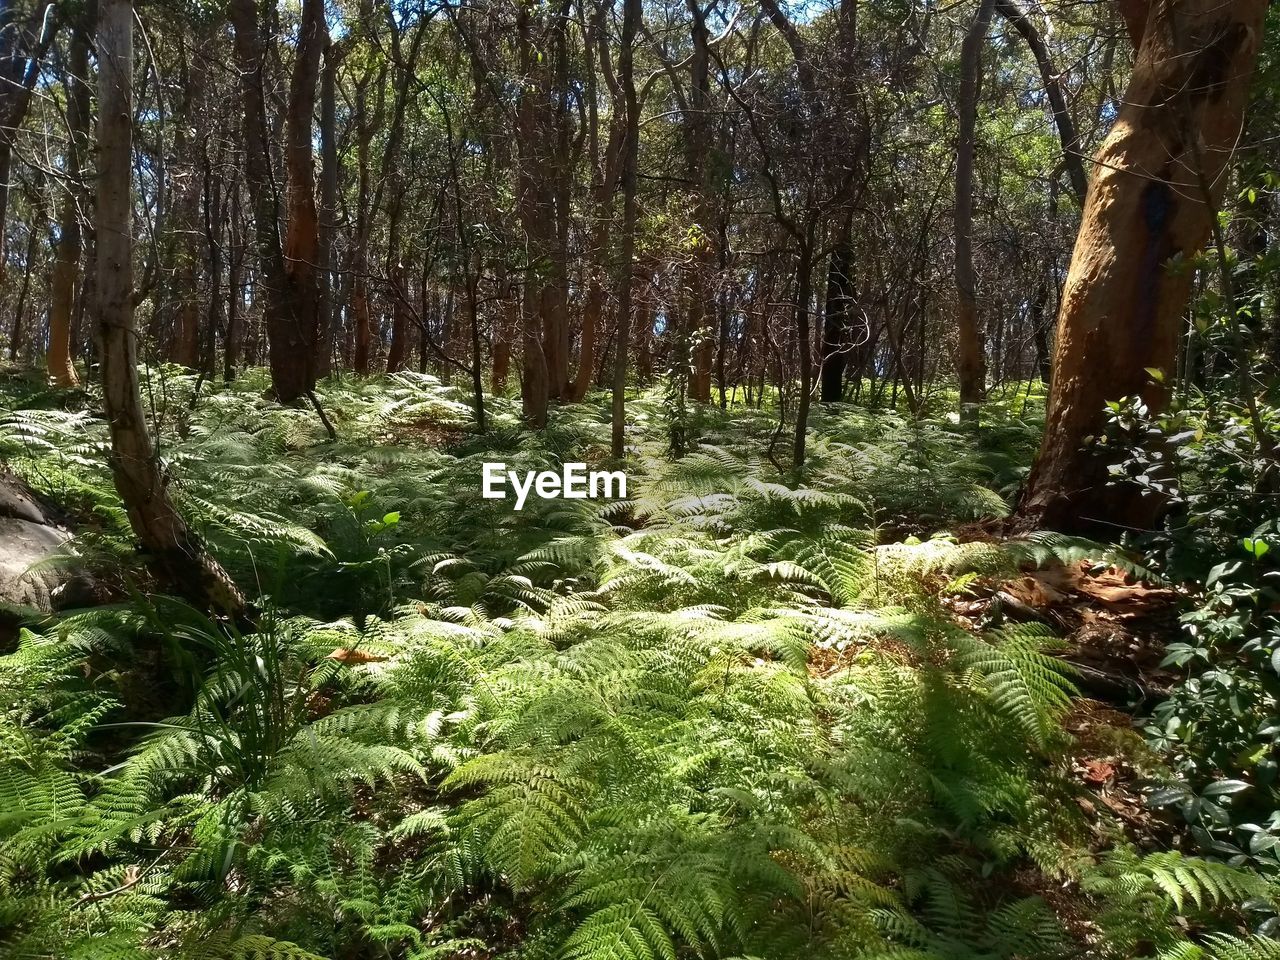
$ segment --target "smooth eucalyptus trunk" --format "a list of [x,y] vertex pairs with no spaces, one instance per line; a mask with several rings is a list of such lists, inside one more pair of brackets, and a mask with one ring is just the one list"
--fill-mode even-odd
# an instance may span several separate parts
[[[1195,271],[1171,268],[1172,261],[1187,262],[1206,245],[1227,178],[1222,174],[1238,142],[1261,37],[1266,0],[1185,0],[1178,4],[1153,3],[1126,11],[1131,36],[1137,47],[1135,65],[1114,126],[1097,154],[1081,226],[1060,300],[1046,431],[1019,509],[1020,522],[1027,527],[1116,530],[1118,525],[1147,525],[1162,505],[1108,486],[1108,453],[1091,441],[1103,433],[1106,402],[1140,394],[1153,411],[1164,407],[1175,372],[1180,325]],[[1157,380],[1147,370],[1163,372]]]

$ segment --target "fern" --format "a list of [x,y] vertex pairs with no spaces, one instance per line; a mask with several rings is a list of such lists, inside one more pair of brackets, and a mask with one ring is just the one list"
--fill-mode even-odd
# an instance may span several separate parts
[[[842,407],[815,412],[813,456],[802,476],[782,476],[765,457],[773,411],[699,414],[684,458],[669,460],[660,391],[640,396],[627,502],[533,502],[521,514],[477,496],[481,463],[498,458],[522,470],[605,456],[610,426],[602,406],[566,405],[540,436],[522,435],[514,404],[495,398],[491,434],[470,436],[471,408],[457,389],[415,374],[322,383],[320,400],[340,432],[331,442],[310,411],[267,402],[260,370],[224,387],[205,384],[193,410],[194,376],[167,367],[153,371],[161,452],[181,506],[260,606],[258,629],[247,634],[152,593],[133,556],[134,547],[105,463],[105,425],[88,413],[16,412],[0,421],[0,451],[26,476],[97,522],[68,560],[93,568],[129,602],[30,624],[0,663],[0,948],[6,955],[243,958],[516,956],[523,958],[1050,958],[1079,947],[1044,902],[1019,890],[1028,872],[1082,900],[1097,919],[1099,956],[1270,956],[1266,942],[1222,938],[1241,903],[1272,896],[1258,876],[1174,854],[1116,854],[1080,868],[1084,831],[1062,723],[1075,691],[1047,630],[1021,627],[979,634],[959,626],[935,598],[939,584],[1052,563],[1124,561],[1094,545],[1044,534],[997,545],[923,535],[960,517],[1000,515],[1034,430],[1011,411],[997,412],[983,440],[939,420]],[[412,440],[422,428],[458,431],[452,448]]]

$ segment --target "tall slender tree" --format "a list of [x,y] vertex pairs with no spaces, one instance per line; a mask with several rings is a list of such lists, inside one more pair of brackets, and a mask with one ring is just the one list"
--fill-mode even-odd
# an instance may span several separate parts
[[75,294],[83,246],[81,224],[84,196],[81,180],[82,157],[85,153],[90,123],[89,53],[91,24],[77,22],[72,25],[64,82],[67,93],[67,142],[58,238],[50,292],[49,339],[46,361],[49,376],[59,388],[77,386],[79,379],[71,354],[71,332]]
[[956,156],[954,225],[955,231],[955,282],[957,297],[957,359],[962,417],[974,417],[986,391],[986,367],[983,324],[979,313],[972,247],[974,178],[978,98],[981,84],[982,51],[992,20],[996,0],[979,0],[979,6],[962,43],[960,62],[960,90],[958,98],[959,128]]
[[7,260],[6,225],[9,207],[13,154],[18,132],[28,112],[35,87],[44,66],[43,61],[54,40],[58,22],[55,0],[38,0],[24,18],[18,0],[0,0],[0,280],[4,275]]
[[137,370],[137,329],[134,317],[132,195],[133,81],[132,0],[100,0],[97,42],[98,62],[97,319],[100,342],[104,406],[109,425],[112,475],[132,527],[151,564],[166,586],[207,608],[231,615],[241,615],[246,603],[233,581],[204,549],[171,500],[142,406]]
[[635,238],[638,213],[637,192],[638,184],[639,109],[635,80],[634,51],[642,16],[642,0],[623,0],[623,21],[619,62],[619,81],[625,120],[621,151],[622,155],[621,174],[623,197],[623,218],[620,248],[617,340],[614,359],[612,404],[611,447],[613,456],[619,458],[624,454],[625,432],[625,397],[632,318]]

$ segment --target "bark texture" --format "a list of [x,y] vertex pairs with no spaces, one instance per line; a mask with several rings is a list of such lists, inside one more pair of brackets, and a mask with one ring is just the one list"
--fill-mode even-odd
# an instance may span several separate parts
[[1018,513],[1023,526],[1075,529],[1149,524],[1158,508],[1106,488],[1107,457],[1091,440],[1103,432],[1105,402],[1136,394],[1157,410],[1166,402],[1166,389],[1146,372],[1149,367],[1173,376],[1181,316],[1188,299],[1194,272],[1176,263],[1197,253],[1207,241],[1226,180],[1223,174],[1240,132],[1261,36],[1266,0],[1185,0],[1177,4],[1153,2],[1142,19],[1131,8],[1123,11],[1137,46],[1135,67],[1116,122],[1096,158],[1082,223],[1061,297],[1046,433]]

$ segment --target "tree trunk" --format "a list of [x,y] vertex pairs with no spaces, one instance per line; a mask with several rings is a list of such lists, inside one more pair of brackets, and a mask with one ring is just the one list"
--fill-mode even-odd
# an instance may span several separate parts
[[569,225],[572,178],[570,150],[570,102],[569,55],[567,37],[571,0],[561,0],[548,13],[549,28],[544,33],[544,48],[550,50],[551,72],[544,75],[549,84],[541,98],[550,106],[546,117],[548,124],[544,149],[548,150],[538,174],[546,214],[549,218],[545,285],[543,292],[543,347],[547,368],[549,396],[558,401],[566,399],[574,388],[569,373],[570,330],[569,319]]
[[224,327],[224,303],[221,292],[224,256],[223,229],[230,212],[220,175],[215,173],[214,164],[208,153],[208,141],[204,143],[203,172],[203,208],[205,241],[208,249],[208,264],[209,288],[207,292],[206,328],[200,363],[202,377],[212,380],[216,367],[216,345],[218,332]]
[[1038,286],[1029,311],[1029,321],[1035,352],[1035,359],[1037,374],[1043,383],[1048,384],[1051,380],[1051,360],[1048,344],[1048,331],[1047,308],[1049,297],[1049,286],[1047,278],[1042,278]]
[[409,307],[407,301],[408,293],[402,265],[395,264],[387,279],[392,289],[392,333],[388,352],[386,369],[388,373],[398,372],[404,368],[409,346]]
[[340,58],[335,44],[331,41],[326,45],[321,83],[320,135],[321,163],[321,208],[320,212],[318,294],[319,312],[315,360],[315,370],[317,378],[328,376],[331,372],[335,323],[335,302],[333,289],[334,257],[334,241],[337,230],[338,202],[339,195],[336,108],[336,74]]
[[[357,375],[366,376],[370,373],[371,365],[372,325],[366,278],[358,272],[351,279],[351,310],[354,329],[354,344],[352,362],[352,368]],[[367,263],[362,263],[358,257],[352,267],[357,270],[367,270]]]
[[[1153,519],[1160,505],[1105,488],[1108,475],[1105,452],[1085,443],[1103,432],[1105,402],[1140,394],[1153,410],[1163,408],[1168,388],[1151,377],[1147,368],[1163,371],[1165,381],[1173,379],[1180,325],[1194,271],[1169,268],[1171,260],[1188,261],[1207,241],[1226,178],[1222,175],[1240,131],[1261,36],[1266,0],[1187,0],[1179,5],[1152,3],[1145,18],[1132,11],[1126,16],[1137,51],[1135,66],[1114,127],[1099,151],[1073,256],[1061,296],[1046,431],[1018,513],[1023,526],[1078,529],[1124,523],[1143,525]],[[1206,199],[1201,183],[1214,185]]]
[[[9,348],[9,361],[16,361],[21,353],[24,333],[24,324],[31,278],[35,272],[34,261],[42,231],[32,225],[28,231],[28,241],[23,273],[11,328]],[[43,211],[37,209],[36,218],[42,217]]]
[[[303,393],[310,391],[315,382],[315,347],[320,307],[317,268],[319,261],[319,221],[315,198],[313,119],[322,53],[329,41],[325,17],[324,0],[303,0],[297,51],[290,83],[285,123],[285,162],[288,218],[284,252],[287,293],[292,309],[292,323],[287,339],[290,349],[298,351],[292,376],[301,378]],[[272,344],[274,370],[276,346]]]
[[1066,103],[1061,72],[1055,68],[1040,33],[1014,0],[996,0],[996,9],[1022,36],[1036,61],[1059,135],[1063,151],[1063,160],[1077,203],[1083,208],[1087,187],[1087,177],[1084,167],[1079,138]]
[[80,213],[82,194],[80,181],[82,156],[90,122],[90,91],[88,85],[89,39],[83,26],[77,25],[72,32],[66,73],[68,142],[66,157],[66,178],[60,216],[59,238],[51,283],[47,364],[48,374],[57,386],[64,388],[78,386],[79,380],[71,355],[71,325],[76,284],[82,252]]
[[[516,206],[528,245],[521,298],[521,335],[522,357],[521,383],[522,417],[527,424],[536,428],[545,427],[551,390],[544,334],[550,294],[546,277],[550,270],[554,237],[554,211],[548,188],[547,142],[552,135],[547,114],[545,81],[537,81],[535,89],[525,88],[516,107],[517,148]],[[542,55],[535,50],[530,11],[522,4],[517,13],[518,54],[521,76],[532,77],[540,70]]]
[[651,289],[639,305],[639,322],[636,326],[637,338],[637,347],[636,370],[637,380],[642,384],[648,384],[653,379],[653,333],[655,308],[654,295]]
[[820,386],[820,401],[824,403],[839,402],[843,397],[845,372],[850,349],[850,316],[853,306],[854,286],[852,278],[853,252],[849,224],[846,225],[832,255],[829,267],[823,323],[823,338]]
[[596,343],[605,302],[605,287],[598,273],[600,266],[592,263],[587,268],[592,274],[587,286],[584,302],[578,367],[572,389],[567,399],[573,402],[580,402],[589,390],[594,378],[596,363]]
[[[583,309],[578,369],[569,400],[581,401],[596,380],[598,364],[604,359],[597,356],[606,299],[606,279],[608,275],[608,257],[614,220],[614,198],[621,172],[621,152],[626,131],[625,93],[611,65],[611,38],[605,18],[612,5],[597,1],[593,8],[590,42],[584,45],[584,52],[589,53],[598,46],[598,55],[594,60],[588,59],[588,82],[587,133],[592,164],[591,206],[595,222],[591,237],[590,261],[586,267],[588,277]],[[601,137],[594,75],[596,61],[609,92],[611,108],[607,134]]]
[[52,43],[59,18],[54,13],[55,0],[41,0],[33,6],[23,23],[15,22],[14,0],[0,0],[0,282],[4,277],[7,261],[7,218],[13,149],[18,130],[27,114],[35,85],[44,67],[43,60]]
[[[484,400],[482,360],[482,338],[480,324],[479,299],[479,288],[482,272],[482,254],[477,249],[468,259],[468,269],[465,277],[468,319],[471,344],[471,382],[476,423],[478,432],[483,433],[487,431],[487,418]],[[458,197],[459,209],[462,202]]]
[[711,111],[710,62],[710,34],[707,24],[708,11],[702,8],[699,0],[685,0],[690,20],[691,53],[688,59],[690,74],[688,103],[683,112],[685,158],[688,180],[693,186],[691,218],[698,231],[690,252],[687,313],[685,337],[689,353],[689,397],[697,403],[709,403],[716,333],[714,297],[710,295],[711,275],[716,259],[715,242],[719,234],[714,221],[717,217],[710,180],[712,139],[709,127]]
[[973,183],[977,112],[981,73],[982,49],[990,27],[995,0],[980,0],[980,6],[962,43],[960,68],[959,129],[956,166],[955,229],[955,279],[957,294],[958,373],[962,418],[976,418],[978,407],[985,397],[986,370],[983,326],[978,311],[975,275],[972,254]]
[[200,299],[197,270],[200,206],[203,181],[197,159],[203,149],[203,138],[196,134],[196,126],[204,117],[203,93],[206,51],[197,50],[188,65],[185,43],[182,49],[184,61],[180,78],[183,91],[174,140],[174,159],[166,168],[171,180],[172,207],[169,249],[166,258],[171,279],[166,302],[172,321],[169,360],[192,370],[199,365],[200,339]]
[[521,305],[513,285],[508,279],[505,268],[500,264],[497,285],[502,294],[502,299],[496,306],[492,330],[493,341],[491,349],[492,365],[492,392],[500,396],[506,393],[510,372],[512,339],[520,328]]
[[[372,326],[368,287],[370,238],[373,215],[373,192],[370,147],[375,132],[380,123],[384,98],[385,70],[369,68],[356,84],[352,123],[355,132],[358,175],[354,234],[350,260],[349,302],[352,330],[351,367],[358,376],[367,376],[371,369]],[[367,0],[362,0],[360,7],[360,23],[367,24],[372,14],[372,4]],[[368,104],[372,95],[374,107],[372,118]],[[371,89],[379,92],[371,95]]]
[[812,263],[812,239],[801,243],[797,279],[797,286],[794,317],[800,378],[793,451],[793,468],[798,471],[803,467],[806,454],[807,424],[812,392],[813,352],[810,312]]
[[99,331],[102,347],[103,402],[111,433],[111,473],[133,529],[164,584],[205,608],[236,616],[244,611],[244,598],[222,568],[204,551],[171,502],[146,423],[137,379],[136,330],[133,307],[131,163],[132,159],[132,0],[100,0],[98,46],[99,82],[97,294]]
[[228,281],[227,332],[223,348],[223,380],[229,384],[235,379],[237,366],[242,352],[243,330],[243,292],[242,279],[244,256],[244,246],[241,238],[240,219],[237,209],[240,193],[239,183],[235,183],[231,189],[232,202],[230,206],[231,220],[229,225],[230,247],[228,254]]
[[[316,221],[313,197],[309,207],[310,222],[289,229],[291,263],[287,268],[279,225],[281,213],[278,189],[272,170],[272,155],[266,109],[264,70],[268,54],[255,0],[231,0],[230,11],[234,34],[234,46],[244,105],[244,169],[253,207],[263,319],[267,335],[271,379],[277,399],[286,404],[301,400],[314,385],[312,355],[316,322],[314,276]],[[323,8],[319,0],[306,0],[294,86],[288,117],[288,144],[286,169],[305,182],[290,182],[285,186],[291,214],[307,217],[312,188],[310,118],[314,97],[314,75],[323,38]],[[297,256],[311,250],[309,261],[300,264]],[[308,74],[312,78],[309,85],[302,82]]]
[[639,110],[634,78],[633,54],[642,14],[642,0],[624,0],[624,13],[619,61],[619,74],[625,114],[625,131],[623,135],[622,159],[623,216],[620,257],[618,332],[614,359],[611,414],[611,453],[616,458],[623,457],[625,437],[625,397],[631,321],[634,247],[638,211],[637,192],[638,168]]

